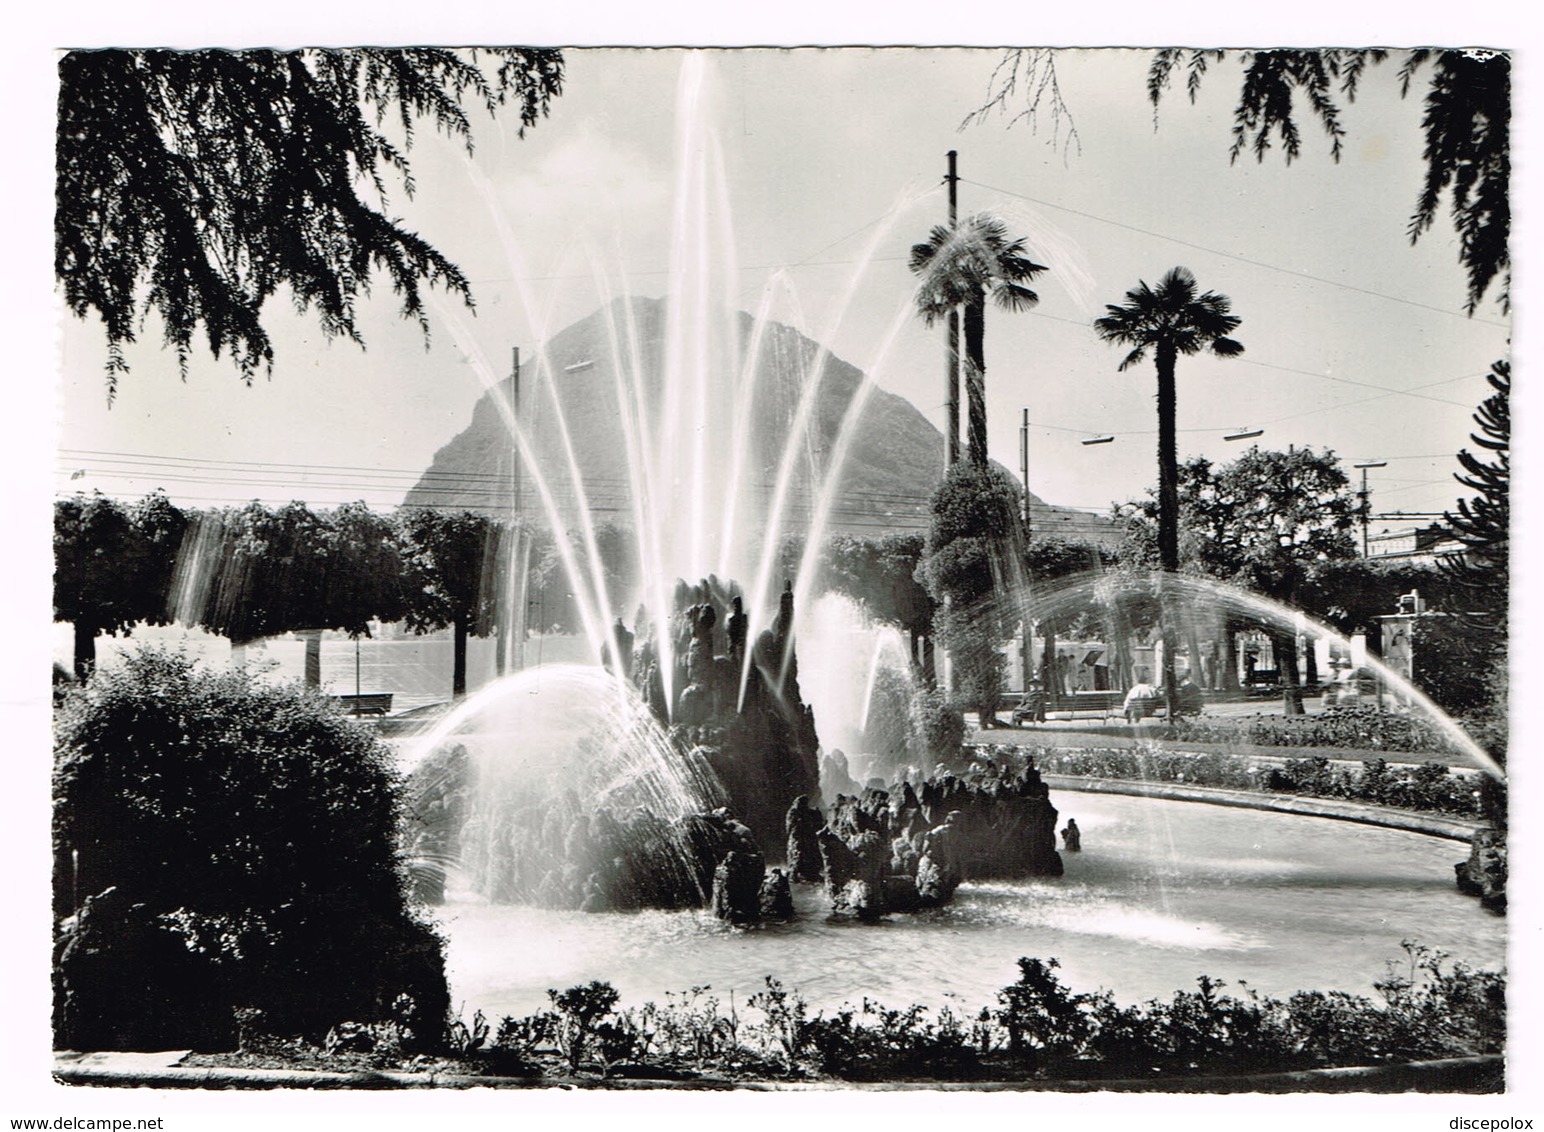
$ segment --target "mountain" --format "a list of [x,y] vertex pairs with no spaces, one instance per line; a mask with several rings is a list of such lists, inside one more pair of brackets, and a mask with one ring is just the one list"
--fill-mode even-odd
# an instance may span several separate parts
[[[771,500],[776,470],[789,459],[793,467],[787,512],[796,524],[811,513],[850,405],[863,379],[861,370],[827,354],[802,443],[787,451],[802,392],[813,379],[820,346],[788,325],[767,323],[759,345],[760,372],[747,408],[734,402],[743,353],[753,338],[753,319],[742,311],[733,316],[736,347],[705,358],[670,349],[667,305],[662,299],[623,298],[562,330],[547,343],[545,357],[553,379],[537,374],[535,358],[524,355],[517,405],[513,376],[479,399],[470,425],[436,453],[431,465],[405,498],[405,504],[505,512],[537,507],[537,482],[528,466],[518,466],[505,406],[521,421],[534,463],[567,525],[578,511],[578,492],[558,423],[560,409],[588,507],[599,518],[629,523],[632,505],[630,467],[620,404],[649,418],[646,432],[668,448],[667,465],[675,470],[670,490],[684,493],[693,466],[717,484],[728,478],[736,439],[746,449],[741,482],[753,506]],[[927,527],[929,498],[944,470],[945,446],[941,433],[907,400],[875,387],[866,401],[836,482],[830,528],[868,534]],[[705,374],[697,395],[674,394],[664,379],[668,356],[675,369],[695,365]],[[639,391],[618,393],[618,356],[635,356]],[[1049,507],[1031,494],[1035,517],[1075,516],[1084,527],[1091,516]]]

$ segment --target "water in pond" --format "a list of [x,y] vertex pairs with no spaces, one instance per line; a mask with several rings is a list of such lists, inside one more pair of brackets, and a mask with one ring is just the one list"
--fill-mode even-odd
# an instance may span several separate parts
[[869,925],[829,922],[823,895],[803,890],[799,922],[746,931],[728,928],[703,911],[593,915],[454,901],[439,910],[448,934],[453,1002],[495,1018],[544,1008],[547,990],[603,978],[617,987],[627,1006],[707,984],[721,1000],[742,1003],[771,974],[802,993],[814,1009],[829,1009],[867,996],[890,1005],[919,1003],[975,1009],[993,1002],[996,990],[1015,979],[1018,956],[1056,957],[1065,983],[1078,990],[1111,989],[1122,1003],[1192,988],[1200,972],[1277,995],[1314,987],[1368,994],[1406,938],[1443,949],[1471,966],[1501,968],[1505,958],[1504,920],[1482,911],[1454,887],[1452,865],[1466,853],[1457,842],[1336,821],[1133,797],[1055,792],[1052,801],[1082,827],[1084,850],[1067,855],[1063,879],[963,886],[949,909]]

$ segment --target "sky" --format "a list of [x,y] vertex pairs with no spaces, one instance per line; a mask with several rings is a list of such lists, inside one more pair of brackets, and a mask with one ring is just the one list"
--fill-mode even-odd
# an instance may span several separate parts
[[[1230,296],[1246,352],[1240,359],[1183,358],[1179,372],[1180,454],[1230,460],[1243,447],[1223,435],[1263,427],[1262,447],[1313,446],[1351,462],[1386,461],[1370,473],[1375,512],[1441,513],[1463,493],[1451,479],[1491,362],[1508,354],[1509,319],[1490,301],[1469,318],[1451,230],[1443,220],[1412,248],[1405,229],[1420,183],[1419,97],[1399,98],[1395,61],[1372,70],[1345,116],[1350,137],[1338,164],[1310,119],[1300,160],[1229,161],[1231,113],[1240,80],[1236,58],[1214,67],[1195,105],[1173,90],[1155,114],[1144,89],[1151,50],[1062,50],[1053,59],[1065,117],[1016,120],[1023,98],[967,127],[961,122],[989,98],[1000,49],[572,50],[550,116],[517,139],[514,119],[474,119],[476,152],[424,131],[411,150],[417,195],[394,191],[386,207],[464,268],[478,304],[467,344],[439,305],[429,341],[397,312],[386,287],[362,308],[366,348],[324,340],[314,320],[268,304],[278,358],[271,375],[246,388],[229,362],[198,354],[184,383],[150,323],[110,406],[102,375],[105,342],[99,326],[64,316],[61,339],[61,414],[55,488],[136,496],[156,486],[193,505],[299,498],[325,505],[355,498],[390,507],[443,444],[464,427],[488,377],[468,356],[480,353],[501,377],[512,346],[526,350],[599,307],[604,286],[659,296],[669,285],[682,129],[706,130],[723,182],[709,202],[717,256],[738,262],[731,303],[753,310],[776,272],[774,315],[868,369],[914,290],[907,249],[946,217],[945,152],[958,151],[960,212],[998,215],[1048,270],[1033,283],[1041,301],[1031,313],[989,312],[985,334],[990,454],[1017,471],[1020,421],[1029,410],[1030,488],[1050,503],[1100,511],[1143,494],[1155,480],[1155,380],[1150,362],[1118,374],[1124,350],[1098,341],[1090,322],[1131,288],[1182,264],[1207,288]],[[887,352],[877,380],[943,426],[942,330],[908,317]]]

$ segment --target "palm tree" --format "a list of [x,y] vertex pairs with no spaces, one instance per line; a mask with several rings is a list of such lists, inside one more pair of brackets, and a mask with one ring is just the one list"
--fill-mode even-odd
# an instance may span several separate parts
[[[1231,299],[1212,291],[1198,294],[1196,278],[1186,267],[1175,267],[1165,274],[1155,290],[1143,282],[1126,294],[1127,305],[1107,305],[1107,315],[1095,320],[1096,331],[1103,341],[1133,347],[1118,367],[1120,372],[1144,360],[1149,347],[1154,351],[1158,382],[1158,419],[1159,507],[1158,540],[1161,571],[1171,574],[1178,571],[1178,479],[1175,364],[1179,355],[1191,356],[1207,349],[1220,358],[1239,356],[1245,347],[1228,336],[1241,322],[1240,318],[1230,313]],[[1165,617],[1163,676],[1172,718],[1172,697],[1175,686],[1172,643]]]
[[[1023,284],[1047,268],[1026,258],[1023,239],[1010,239],[1005,223],[987,214],[975,214],[957,228],[940,225],[933,229],[927,242],[913,245],[909,268],[921,277],[916,294],[917,307],[927,326],[963,307],[966,386],[969,414],[969,459],[980,466],[987,463],[986,420],[984,389],[984,313],[988,296],[1000,307],[1013,311],[1027,310],[1038,302],[1038,295]],[[958,405],[951,364],[950,404]],[[957,436],[958,409],[951,414],[951,425]],[[951,453],[957,450],[957,439],[951,438]]]

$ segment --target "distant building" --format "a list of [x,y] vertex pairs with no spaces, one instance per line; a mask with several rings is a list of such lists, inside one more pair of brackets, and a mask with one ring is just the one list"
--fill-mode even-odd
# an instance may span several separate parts
[[1029,524],[1032,537],[1044,539],[1061,539],[1066,541],[1091,543],[1115,551],[1121,546],[1125,533],[1125,527],[1111,519],[1109,515],[1049,505],[1032,495],[1029,511]]
[[1426,527],[1397,531],[1370,536],[1368,540],[1368,557],[1373,560],[1397,562],[1415,565],[1431,565],[1446,557],[1462,553],[1465,548],[1449,529],[1438,523],[1433,523]]

